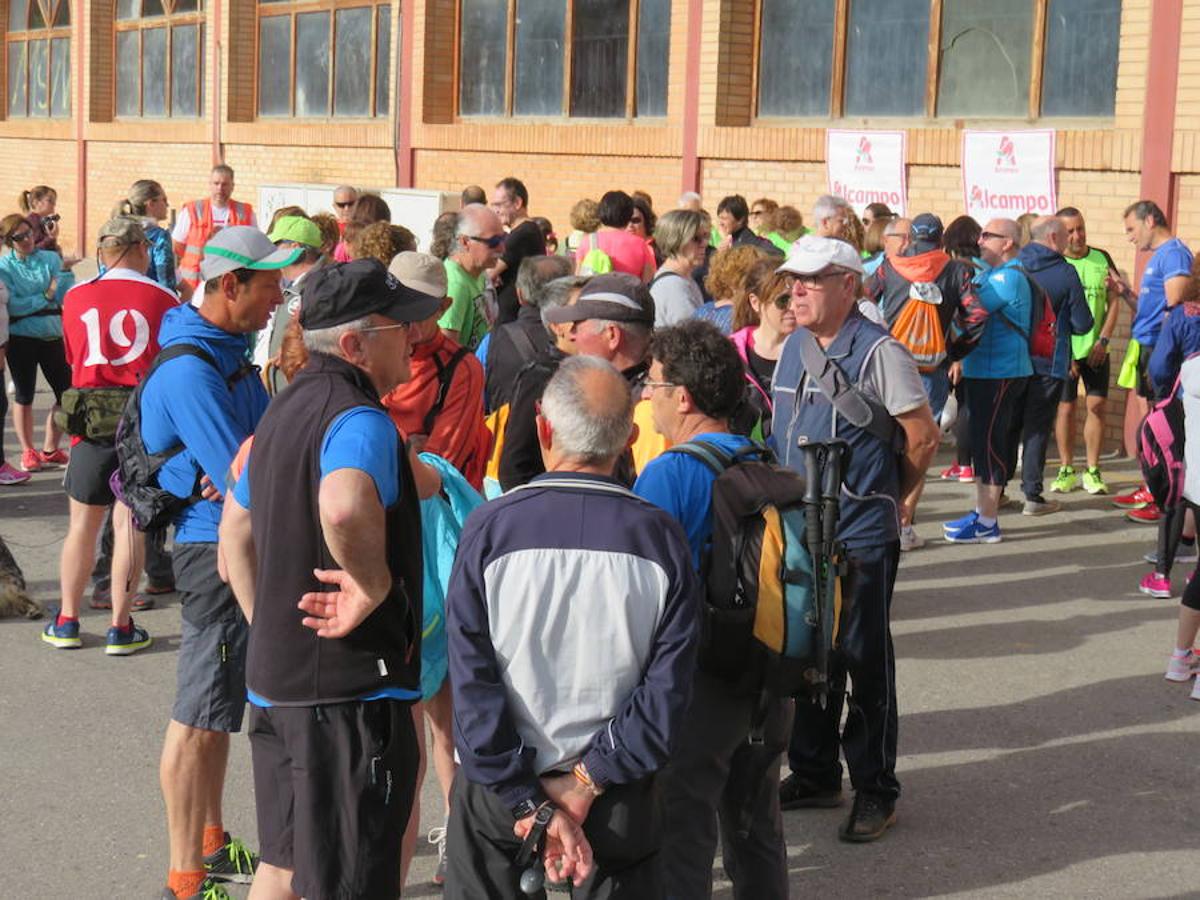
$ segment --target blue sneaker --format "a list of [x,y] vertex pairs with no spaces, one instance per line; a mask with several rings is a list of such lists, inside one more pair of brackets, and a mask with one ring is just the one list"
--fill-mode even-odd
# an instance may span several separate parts
[[943,523],[943,530],[948,533],[960,530],[970,524],[976,521],[978,517],[978,512],[973,510],[967,514],[957,519],[948,521]]
[[153,641],[147,631],[133,623],[131,618],[131,629],[127,632],[114,626],[107,630],[106,655],[123,656],[131,655],[150,646]]
[[41,640],[59,649],[76,649],[82,646],[80,635],[80,626],[78,620],[67,622],[61,625],[57,624],[58,614],[56,610],[51,620],[44,628],[41,634]]
[[947,531],[944,536],[948,542],[977,544],[982,543],[997,543],[1001,541],[1001,534],[998,522],[989,527],[979,522],[977,513],[971,520],[960,528],[952,531]]

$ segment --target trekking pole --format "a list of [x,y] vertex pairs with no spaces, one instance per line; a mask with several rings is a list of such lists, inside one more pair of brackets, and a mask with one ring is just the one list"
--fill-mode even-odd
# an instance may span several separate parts
[[[808,443],[800,446],[804,454],[805,472],[805,484],[804,503],[806,514],[806,545],[812,561],[814,608],[818,617],[818,628],[823,630],[826,587],[823,568],[824,558],[822,516],[822,444]],[[821,708],[825,707],[826,696],[824,690],[818,690],[817,695]],[[827,669],[822,659],[822,670]]]

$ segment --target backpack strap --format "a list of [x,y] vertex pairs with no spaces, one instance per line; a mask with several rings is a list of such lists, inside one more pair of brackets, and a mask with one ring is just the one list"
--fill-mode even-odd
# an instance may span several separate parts
[[813,335],[806,328],[798,328],[793,334],[799,343],[802,363],[806,374],[840,414],[853,425],[867,431],[875,437],[891,445],[896,441],[897,426],[888,412],[879,402],[868,396],[852,382],[841,367],[825,353]]
[[773,461],[773,453],[764,445],[754,441],[731,454],[712,442],[697,440],[674,445],[663,452],[676,453],[698,460],[708,467],[715,475],[719,476],[730,467],[751,458]]
[[654,276],[647,286],[648,288],[652,288],[658,282],[668,277],[684,278],[684,276],[679,273],[668,270],[663,270]]
[[537,349],[525,329],[521,327],[519,323],[514,322],[504,325],[504,332],[509,335],[522,361],[532,360],[537,354]]
[[435,353],[434,360],[437,369],[438,385],[438,390],[434,403],[424,417],[422,425],[422,434],[429,435],[436,419],[443,409],[450,389],[454,372],[461,361],[470,351],[465,347],[459,347],[444,365]]

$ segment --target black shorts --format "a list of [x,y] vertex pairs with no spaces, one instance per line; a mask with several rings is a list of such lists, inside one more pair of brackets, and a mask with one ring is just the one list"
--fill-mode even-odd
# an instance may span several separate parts
[[172,713],[172,720],[194,728],[220,732],[237,732],[241,730],[246,701],[245,671],[248,625],[230,587],[219,578],[217,567],[217,545],[213,543],[176,543],[172,559],[176,585],[181,597],[181,633],[178,656],[176,697]]
[[81,503],[94,506],[107,506],[112,504],[115,498],[110,487],[110,479],[117,466],[116,448],[83,440],[72,447],[63,482],[64,489],[69,497]]
[[1150,400],[1156,399],[1156,393],[1148,372],[1148,366],[1154,347],[1144,345],[1140,347],[1136,368],[1136,391],[1137,395]]
[[1087,397],[1108,397],[1111,370],[1110,357],[1106,354],[1101,365],[1094,367],[1089,365],[1087,359],[1079,359],[1074,362],[1079,374],[1075,377],[1069,377],[1065,380],[1061,400],[1068,403],[1073,402],[1078,398],[1078,382],[1082,379]]
[[292,892],[311,900],[348,897],[395,898],[400,894],[401,843],[414,800],[419,753],[410,703],[391,699],[302,707],[251,707],[249,726],[261,860],[271,865],[293,871]]
[[976,477],[980,482],[990,485],[1005,485],[1014,471],[1029,377],[1007,379],[966,379],[966,394],[969,413],[973,465]]

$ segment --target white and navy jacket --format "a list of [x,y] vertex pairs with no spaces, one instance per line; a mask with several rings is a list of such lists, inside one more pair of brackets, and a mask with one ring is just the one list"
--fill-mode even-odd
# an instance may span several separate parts
[[684,532],[674,519],[610,479],[586,474],[550,472],[474,511],[465,526],[447,596],[448,656],[455,714],[455,743],[466,778],[495,790],[510,808],[527,799],[542,799],[538,775],[569,768],[581,758],[598,784],[625,784],[647,777],[665,764],[690,697],[698,635],[700,587]]

